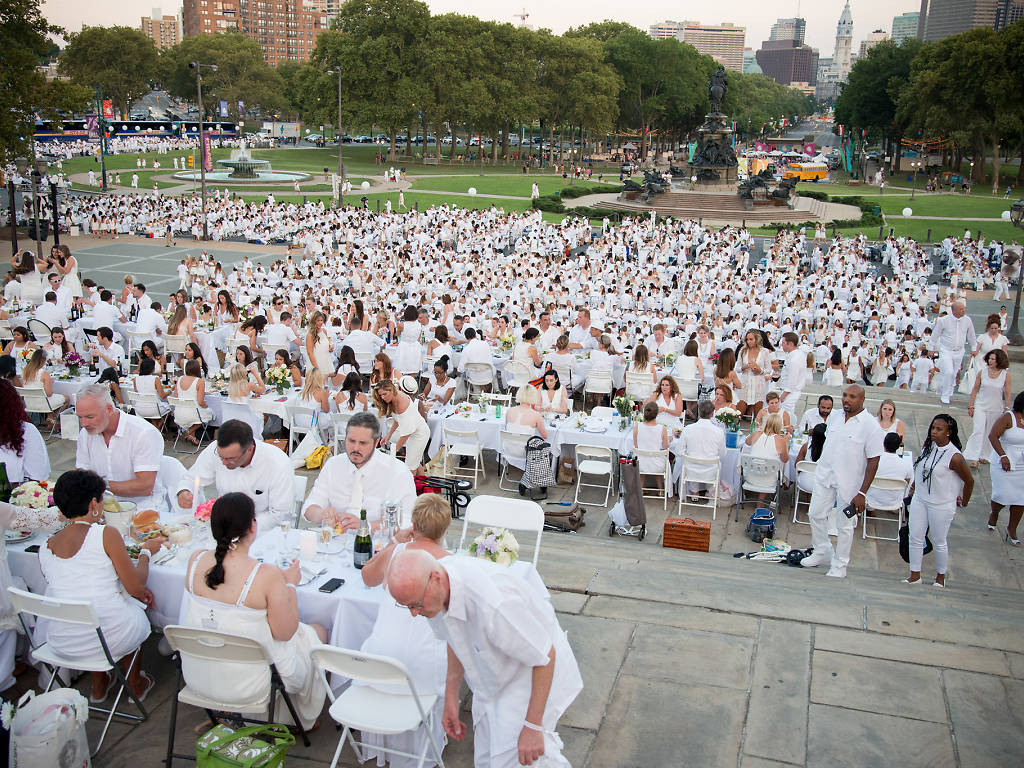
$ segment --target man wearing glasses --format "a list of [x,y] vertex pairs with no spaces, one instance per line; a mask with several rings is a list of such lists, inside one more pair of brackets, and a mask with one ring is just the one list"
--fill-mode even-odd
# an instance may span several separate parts
[[582,688],[582,681],[574,655],[545,594],[508,568],[478,558],[449,557],[440,562],[425,551],[408,549],[394,556],[385,579],[390,593],[399,606],[428,619],[435,634],[448,643],[448,667],[442,724],[447,734],[456,741],[465,738],[466,725],[459,720],[459,695],[463,677],[473,693],[474,763],[475,768],[502,768],[534,764],[544,755],[546,767],[570,766],[561,753],[562,743],[556,731],[558,721]]
[[177,501],[181,509],[191,509],[195,501],[193,494],[195,488],[215,484],[218,496],[235,490],[249,495],[255,501],[255,510],[260,533],[266,532],[281,521],[294,518],[294,471],[286,454],[278,448],[265,442],[255,440],[252,429],[248,423],[232,419],[225,422],[218,430],[216,443],[208,445],[199,455],[187,474],[178,482]]

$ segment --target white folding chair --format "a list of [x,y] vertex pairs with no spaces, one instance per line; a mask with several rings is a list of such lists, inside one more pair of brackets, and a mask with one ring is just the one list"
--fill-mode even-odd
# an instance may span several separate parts
[[[281,696],[307,747],[310,742],[270,655],[259,640],[226,632],[178,625],[169,625],[164,628],[164,636],[173,651],[178,667],[178,691],[172,699],[165,768],[171,768],[173,758],[195,760],[195,754],[179,754],[173,752],[178,704],[181,703],[204,709],[212,722],[216,723],[214,715],[219,712],[230,713],[246,722],[259,723],[274,723],[277,695]],[[254,666],[268,669],[267,685],[249,698],[232,697],[232,686],[222,686],[224,699],[211,699],[192,688],[185,670],[191,663],[204,665],[215,664],[224,668],[226,678],[232,668],[246,671],[241,676],[248,677],[250,668]],[[265,714],[267,720],[259,720],[253,716]]]
[[[683,505],[698,508],[710,508],[712,512],[712,520],[716,519],[719,496],[719,487],[721,467],[721,461],[717,458],[702,458],[684,454],[680,457],[681,465],[678,511],[681,517]],[[708,502],[703,504],[690,502],[687,496],[686,482],[711,484],[711,490],[708,497]]]
[[158,429],[162,430],[171,408],[155,394],[137,392],[132,389],[126,389],[125,393],[132,409],[136,415],[148,420],[160,421]]
[[80,434],[80,424],[76,413],[72,409],[68,409],[60,413],[60,438],[66,440],[77,441]]
[[[404,665],[396,659],[321,644],[310,653],[326,685],[331,704],[329,714],[343,728],[330,767],[336,767],[346,740],[350,744],[360,764],[368,760],[359,747],[418,760],[418,768],[426,765],[428,751],[431,757],[429,763],[444,768],[442,753],[443,746],[435,739],[433,713],[438,698],[437,694],[421,694],[417,692],[413,679]],[[394,735],[423,728],[426,737],[419,755],[380,745],[355,740],[352,732]],[[334,674],[369,685],[351,685],[336,697],[328,683],[328,674]],[[380,690],[374,686],[405,686],[408,693],[393,693]]]
[[529,500],[486,495],[479,495],[471,499],[466,509],[458,550],[463,551],[469,525],[488,526],[536,533],[534,553],[532,563],[537,565],[544,522],[544,514],[539,504]]
[[[577,466],[576,465],[577,481],[574,502],[579,503],[581,487],[589,487],[602,488],[606,491],[602,506],[607,506],[613,483],[613,473],[612,452],[610,448],[602,446],[577,445],[575,450]],[[583,483],[583,475],[603,476],[607,477],[607,484]]]
[[352,412],[347,412],[329,413],[332,429],[332,437],[336,456],[344,449],[345,437],[348,422],[355,414]]
[[188,336],[184,334],[177,335],[163,334],[165,355],[183,355],[186,346],[189,340]]
[[509,487],[504,486],[503,482],[508,476],[508,467],[512,466],[525,473],[525,465],[526,445],[532,435],[502,430],[499,435],[500,445],[499,462],[501,466],[501,473],[499,477],[499,489],[507,491],[517,491],[519,486]]
[[591,412],[591,416],[603,419],[612,419],[614,418],[619,414],[615,408],[608,406],[595,406]]
[[[14,608],[18,612],[25,634],[31,644],[31,656],[49,669],[50,677],[44,692],[49,691],[56,679],[61,686],[68,687],[60,676],[60,668],[91,672],[105,672],[113,675],[117,682],[117,691],[113,704],[109,710],[93,706],[88,709],[108,715],[102,731],[90,755],[95,756],[99,751],[115,715],[133,722],[141,722],[148,717],[147,711],[129,686],[119,659],[113,658],[92,603],[84,600],[66,600],[35,594],[9,586],[7,590]],[[89,656],[69,658],[62,655],[47,643],[36,646],[32,632],[23,614],[27,614],[55,621],[87,626],[95,629],[101,652]],[[122,695],[126,694],[138,709],[141,715],[116,711]],[[135,664],[142,645],[131,652],[131,665]]]
[[479,396],[484,399],[486,403],[493,405],[499,403],[507,407],[512,407],[512,397],[510,393],[484,392]]
[[568,391],[571,399],[573,388],[573,384],[572,355],[548,355],[547,360],[551,366],[558,374],[560,382]]
[[203,440],[207,433],[208,425],[203,418],[196,401],[169,396],[168,403],[172,409],[174,420],[177,427],[177,435],[171,449],[177,451],[177,445],[182,435],[186,433],[191,426],[201,425],[201,429],[197,430],[198,438],[198,444],[191,453],[198,453],[202,446]]
[[141,358],[141,349],[143,342],[152,339],[152,334],[148,332],[143,332],[127,330],[128,342],[127,358],[130,362],[134,354]]
[[[903,499],[906,493],[907,483],[903,478],[887,478],[875,477],[869,487],[869,494],[872,489],[877,491],[886,492],[898,492],[898,502],[894,500],[893,505],[880,505],[876,503],[866,504],[863,516],[862,539],[872,539],[898,541],[898,531],[902,527],[903,515]],[[869,519],[886,522],[896,522],[896,535],[891,537],[866,534],[867,523]],[[869,509],[874,511],[896,513],[896,519],[868,514]]]
[[0,320],[0,342],[6,343],[13,340],[13,335],[9,320]]
[[521,361],[510,360],[505,363],[503,369],[505,388],[510,391],[529,385],[530,380],[536,377],[534,369]]
[[317,410],[311,407],[298,405],[286,405],[287,427],[289,432],[288,447],[288,454],[291,455],[294,445],[299,442],[299,436],[318,430],[317,422],[318,418]]
[[[445,477],[472,477],[475,486],[478,473],[486,478],[482,449],[478,432],[474,429],[466,428],[462,429],[444,424],[443,429],[444,444],[446,451],[442,470]],[[473,463],[472,470],[462,471],[458,464],[452,464],[451,459],[456,456],[472,459]]]
[[301,511],[306,494],[307,482],[307,477],[296,474],[293,479],[293,483],[295,507],[295,519],[293,525],[297,529],[301,521]]
[[[34,413],[44,416],[49,416],[58,412],[62,406],[55,405],[46,394],[42,387],[15,387],[16,390],[23,400],[26,412],[30,414]],[[46,437],[53,437],[58,422],[55,417],[52,427]]]
[[625,375],[626,395],[635,399],[646,399],[651,393],[654,387],[650,373],[640,373],[631,371],[627,371]]
[[[663,469],[657,472],[639,472],[641,484],[641,498],[663,499],[663,509],[667,509],[667,500],[671,485],[669,454],[669,450],[648,450],[636,448],[635,453],[638,460],[647,459],[654,461],[659,459],[663,461]],[[660,493],[656,492],[650,494],[644,492],[643,479],[646,476],[663,478],[663,489]]]
[[467,397],[487,391],[493,386],[495,372],[494,367],[491,363],[477,363],[471,362],[464,365],[464,376],[466,385]]
[[264,424],[264,419],[262,414],[258,413],[247,403],[237,403],[226,399],[221,402],[221,423],[231,420],[238,420],[250,425],[255,439],[258,440],[262,439]]
[[[781,482],[782,464],[781,459],[774,457],[753,456],[742,452],[740,456],[741,484],[742,490],[762,494],[772,494],[773,498],[767,505],[778,512],[778,495]],[[739,509],[740,505],[736,505],[736,520],[739,520]]]
[[805,521],[798,520],[798,514],[801,504],[809,511],[810,503],[810,494],[803,492],[807,497],[806,502],[801,502],[800,498],[802,491],[799,484],[799,477],[802,472],[813,476],[816,471],[816,462],[807,460],[797,462],[795,466],[796,480],[794,483],[794,505],[792,522],[805,525],[810,525],[809,519]]
[[699,387],[700,383],[696,380],[686,379],[677,379],[677,383],[680,390],[680,394],[684,402],[694,402],[698,400],[699,394]]
[[588,396],[608,397],[610,402],[614,386],[611,371],[603,370],[591,371],[587,374],[584,386],[584,406]]

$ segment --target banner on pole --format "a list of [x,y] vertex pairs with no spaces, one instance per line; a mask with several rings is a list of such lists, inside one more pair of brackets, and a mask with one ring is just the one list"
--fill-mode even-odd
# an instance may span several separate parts
[[238,100],[237,105],[238,103],[238,108],[240,118],[243,115],[244,111],[244,101],[242,100]]
[[103,118],[107,119],[114,119],[114,115],[112,101],[106,99],[102,101]]
[[86,126],[88,139],[93,140],[98,140],[100,137],[98,116],[94,114],[86,115]]
[[228,118],[228,106],[226,100],[219,100],[219,116],[224,119]]
[[204,130],[202,133],[202,138],[201,142],[202,146],[202,160],[204,169],[207,173],[212,171],[212,157],[211,142],[209,132]]

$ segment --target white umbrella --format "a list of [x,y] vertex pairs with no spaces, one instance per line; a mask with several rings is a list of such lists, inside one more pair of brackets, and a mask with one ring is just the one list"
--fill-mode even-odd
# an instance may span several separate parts
[[622,144],[622,149],[630,150],[634,150],[638,148],[634,143],[630,142],[627,143],[623,145]]

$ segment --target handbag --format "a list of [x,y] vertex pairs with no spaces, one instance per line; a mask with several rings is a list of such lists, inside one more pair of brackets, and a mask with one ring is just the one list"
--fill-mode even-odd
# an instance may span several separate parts
[[304,467],[308,470],[320,469],[326,461],[333,453],[333,449],[322,445],[313,450],[306,458]]
[[284,725],[269,724],[233,729],[221,724],[206,732],[196,743],[196,768],[282,768],[285,764],[285,756],[288,750],[295,742],[295,738]]
[[525,470],[523,480],[526,485],[533,487],[548,487],[556,484],[555,474],[552,468],[552,461],[550,445],[540,437],[534,436],[527,441],[526,448]]
[[[900,528],[898,532],[898,548],[900,556],[908,565],[910,561],[909,552],[909,524],[905,523]],[[923,551],[923,555],[926,555],[933,550],[933,545],[926,533]]]
[[575,456],[562,454],[559,459],[557,474],[557,482],[559,485],[572,484],[575,480],[575,471],[576,463]]
[[564,532],[575,532],[585,525],[584,517],[587,509],[578,504],[573,504],[569,509],[563,508],[555,510],[544,510],[544,529]]

